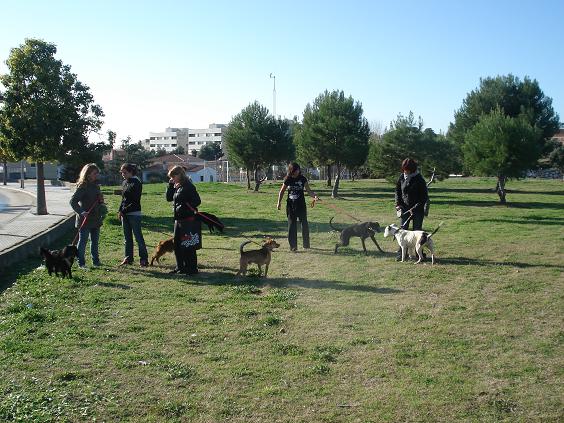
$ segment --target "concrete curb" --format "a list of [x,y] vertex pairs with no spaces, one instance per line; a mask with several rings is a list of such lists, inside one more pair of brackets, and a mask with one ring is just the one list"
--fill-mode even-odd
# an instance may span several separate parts
[[61,221],[48,228],[43,232],[32,237],[0,253],[0,268],[6,267],[16,262],[32,256],[38,257],[39,253],[39,249],[42,245],[46,247],[53,244],[57,240],[74,228],[75,220],[75,213],[70,214]]

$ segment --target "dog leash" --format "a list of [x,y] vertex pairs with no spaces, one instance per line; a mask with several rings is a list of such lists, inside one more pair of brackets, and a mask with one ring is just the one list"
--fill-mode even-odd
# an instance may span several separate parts
[[97,199],[86,213],[82,222],[78,229],[78,230],[72,242],[72,245],[76,245],[76,243],[78,240],[80,233],[80,232],[85,225],[87,221],[90,214],[95,206],[99,203],[99,199]]
[[187,202],[185,202],[185,204],[191,211],[208,221],[211,222],[219,227],[224,228],[224,226],[223,224],[212,219],[207,216],[206,216],[193,207]]

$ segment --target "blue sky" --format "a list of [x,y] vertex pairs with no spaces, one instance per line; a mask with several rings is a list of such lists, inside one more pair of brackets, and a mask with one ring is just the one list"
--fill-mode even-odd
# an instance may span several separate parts
[[70,66],[81,81],[87,84],[106,114],[104,130],[114,129],[120,139],[128,135],[136,140],[148,137],[149,131],[162,131],[166,126],[200,128],[212,123],[226,123],[245,106],[256,100],[272,110],[273,103],[271,71],[276,75],[277,114],[288,117],[301,116],[306,104],[325,90],[340,89],[361,103],[368,121],[384,128],[400,113],[412,111],[437,132],[446,130],[467,93],[476,88],[481,77],[511,74],[537,79],[545,94],[552,98],[555,110],[564,121],[564,2],[543,0],[405,1],[234,1],[119,1],[64,1],[0,0],[0,73],[6,73],[5,61],[10,50],[32,37],[55,43],[58,48],[57,57]]

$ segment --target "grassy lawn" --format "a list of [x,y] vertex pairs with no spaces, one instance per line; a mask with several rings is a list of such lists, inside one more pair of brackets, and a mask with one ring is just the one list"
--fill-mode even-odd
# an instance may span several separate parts
[[[507,207],[498,205],[494,179],[453,179],[431,185],[432,210],[424,225],[428,231],[445,222],[434,238],[437,247],[438,265],[395,262],[396,242],[377,236],[384,255],[367,239],[368,256],[363,254],[358,237],[334,256],[333,248],[338,236],[327,226],[331,216],[338,225],[354,223],[345,213],[384,224],[395,222],[392,186],[382,181],[343,182],[340,201],[328,199],[329,191],[319,181],[311,184],[324,201],[308,211],[313,249],[291,254],[287,243],[285,213],[275,209],[278,184],[266,185],[256,194],[236,185],[198,184],[203,210],[218,215],[227,226],[225,235],[204,235],[204,248],[198,252],[201,274],[194,278],[167,274],[175,260],[167,254],[161,268],[116,267],[123,257],[121,228],[115,216],[119,197],[104,189],[111,212],[101,231],[101,267],[84,271],[75,267],[73,280],[61,280],[38,268],[39,258],[23,262],[1,277],[14,285],[0,294],[0,420],[31,421],[349,422],[446,421],[563,421],[563,355],[564,185],[561,181],[510,181]],[[263,235],[274,235],[283,246],[274,253],[268,278],[236,278],[239,245],[247,236],[257,240]],[[145,236],[150,251],[172,229],[171,206],[164,199],[165,185],[146,185],[143,199]]]

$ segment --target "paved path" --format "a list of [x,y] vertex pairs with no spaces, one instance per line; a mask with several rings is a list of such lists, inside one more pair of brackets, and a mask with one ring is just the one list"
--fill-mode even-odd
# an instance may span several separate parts
[[6,186],[0,183],[0,257],[22,244],[22,249],[27,240],[48,232],[53,228],[67,220],[74,214],[69,204],[72,193],[69,187],[52,186],[47,182],[45,187],[48,215],[36,216],[36,181],[26,179],[24,191],[20,189],[19,183],[10,183]]

